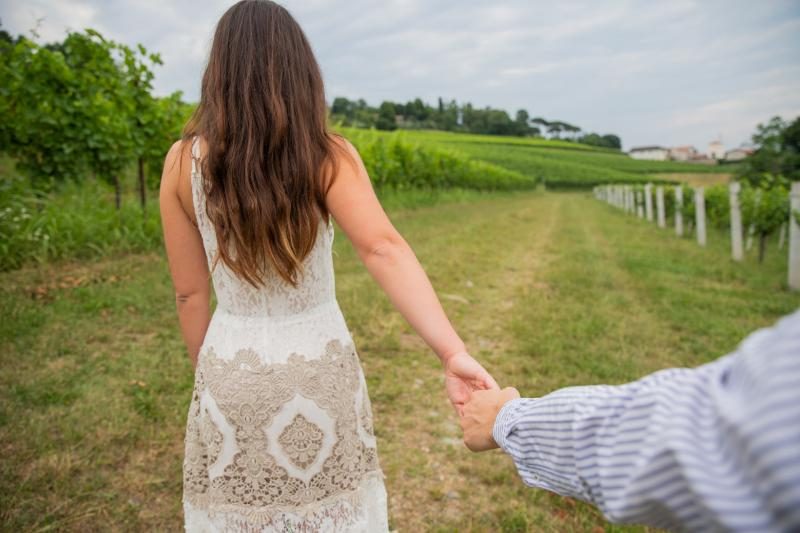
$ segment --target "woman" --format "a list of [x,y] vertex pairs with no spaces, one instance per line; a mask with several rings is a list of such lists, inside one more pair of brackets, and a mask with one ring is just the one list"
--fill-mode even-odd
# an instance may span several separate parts
[[[166,248],[175,290],[181,330],[196,372],[186,430],[183,501],[187,531],[387,531],[386,494],[378,458],[365,380],[353,342],[335,297],[332,261],[333,217],[352,242],[364,264],[397,309],[442,360],[448,397],[459,413],[472,390],[498,387],[492,378],[469,354],[448,320],[418,260],[383,212],[358,153],[347,141],[327,130],[323,84],[319,68],[302,30],[285,9],[270,1],[246,0],[232,6],[218,22],[203,81],[200,105],[166,158],[161,188],[161,208]],[[210,317],[209,275],[213,281],[218,306]]]

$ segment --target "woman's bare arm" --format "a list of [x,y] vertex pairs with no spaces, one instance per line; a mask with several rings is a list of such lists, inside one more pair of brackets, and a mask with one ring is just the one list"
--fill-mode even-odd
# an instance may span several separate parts
[[179,140],[171,148],[166,157],[160,185],[160,208],[165,245],[176,298],[176,303],[182,336],[186,344],[191,363],[196,367],[198,354],[206,333],[210,319],[210,292],[209,273],[201,235],[183,206],[180,196],[181,184],[188,184],[191,165],[189,147]]
[[427,276],[410,246],[393,226],[378,200],[359,154],[349,142],[342,145],[353,158],[352,164],[342,157],[337,176],[327,194],[326,204],[334,218],[347,235],[367,269],[388,296],[394,306],[437,355],[445,366],[446,371],[448,396],[459,413],[471,390],[498,387],[490,375],[466,353],[465,346],[446,315]]

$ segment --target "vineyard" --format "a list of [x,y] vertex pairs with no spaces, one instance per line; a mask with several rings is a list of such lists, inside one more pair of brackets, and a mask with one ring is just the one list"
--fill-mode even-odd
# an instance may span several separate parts
[[[60,259],[101,257],[110,253],[160,250],[161,234],[156,203],[163,158],[196,107],[183,101],[180,91],[166,97],[152,96],[153,67],[162,63],[159,54],[106,39],[94,30],[69,33],[62,43],[40,44],[24,38],[0,42],[0,77],[5,80],[0,101],[0,176],[0,270],[16,269],[27,263],[42,263]],[[411,130],[392,132],[339,128],[359,149],[379,196],[389,205],[411,206],[539,187],[586,189],[600,183],[669,182],[671,173],[706,173],[711,168],[686,164],[635,161],[616,151],[563,140]]]
[[[674,180],[670,175],[683,173],[701,175],[724,172],[734,172],[737,168],[731,164],[723,167],[676,162],[644,161],[635,160],[617,151],[565,141],[528,138],[464,134],[432,131],[401,131],[391,133],[373,132],[372,135],[381,138],[399,138],[422,147],[434,146],[450,149],[470,157],[511,169],[551,188],[558,189],[588,189],[596,185],[612,182],[623,183],[669,182]],[[360,134],[360,130],[344,128],[343,133],[348,136]],[[660,178],[659,173],[666,177]]]
[[[790,126],[774,120],[754,137],[761,148],[740,167],[633,160],[617,151],[564,140],[410,130],[391,132],[335,127],[357,147],[385,209],[422,262],[450,317],[471,350],[499,381],[533,397],[570,385],[627,382],[664,367],[700,365],[734,349],[745,333],[770,324],[799,305],[791,275],[800,258],[797,215],[788,202],[800,202],[800,119]],[[178,93],[160,99],[151,95],[152,70],[160,55],[109,40],[89,29],[45,46],[25,39],[0,43],[0,262],[0,438],[4,458],[0,471],[0,521],[8,531],[174,531],[182,528],[180,495],[184,429],[194,377],[175,315],[175,295],[163,247],[157,195],[164,157],[195,108]],[[375,415],[375,433],[388,490],[392,530],[440,532],[637,531],[641,528],[609,526],[595,508],[521,484],[509,459],[501,453],[469,454],[442,388],[441,366],[373,282],[347,239],[334,239],[336,293],[363,362]],[[627,217],[590,196],[594,196],[628,213]]]
[[684,185],[657,186],[653,192],[653,185],[607,185],[594,187],[595,197],[649,222],[656,221],[660,228],[674,226],[677,237],[694,234],[700,246],[707,246],[707,226],[730,231],[731,256],[734,261],[742,261],[757,240],[758,262],[763,264],[769,239],[778,236],[777,246],[780,252],[789,243],[788,285],[794,289],[800,289],[800,183],[794,183],[790,196],[787,182],[767,176],[754,186],[747,182],[734,182],[728,186],[718,185],[707,188],[691,188]]

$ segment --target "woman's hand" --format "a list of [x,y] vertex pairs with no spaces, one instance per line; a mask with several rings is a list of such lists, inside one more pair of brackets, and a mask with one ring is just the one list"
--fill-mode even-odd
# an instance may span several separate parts
[[466,352],[458,352],[445,359],[445,386],[449,400],[460,417],[464,415],[464,405],[470,400],[473,390],[500,390],[499,386],[489,373],[473,358]]

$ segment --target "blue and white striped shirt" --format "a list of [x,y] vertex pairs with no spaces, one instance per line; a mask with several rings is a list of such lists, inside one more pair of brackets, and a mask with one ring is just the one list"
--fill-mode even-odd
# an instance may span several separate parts
[[634,382],[617,386],[600,385],[564,388],[540,398],[525,398],[509,401],[499,412],[492,432],[495,440],[512,458],[524,483],[596,504],[610,522],[646,524],[664,528],[694,531],[800,531],[800,310],[771,327],[758,330],[745,339],[733,353],[694,369],[678,368],[659,371]]

